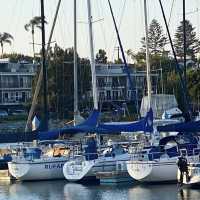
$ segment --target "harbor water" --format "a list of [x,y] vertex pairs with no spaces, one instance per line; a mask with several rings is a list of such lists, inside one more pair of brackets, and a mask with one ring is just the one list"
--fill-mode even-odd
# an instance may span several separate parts
[[49,181],[33,182],[29,182],[19,183],[21,182],[12,183],[0,182],[0,200],[162,200],[195,200],[200,199],[200,190],[196,189],[186,189],[179,190],[176,184],[148,185],[136,185],[132,184],[126,185],[115,185],[110,186],[90,185],[85,185],[73,183],[69,183],[63,180],[61,181]]

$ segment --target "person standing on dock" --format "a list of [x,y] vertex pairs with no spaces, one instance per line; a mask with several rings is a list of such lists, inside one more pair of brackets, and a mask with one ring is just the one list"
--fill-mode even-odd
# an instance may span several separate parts
[[183,183],[183,179],[184,173],[186,174],[186,178],[187,182],[189,181],[189,177],[188,166],[187,160],[184,154],[183,154],[178,158],[177,165],[180,171],[180,174],[179,183],[181,187]]

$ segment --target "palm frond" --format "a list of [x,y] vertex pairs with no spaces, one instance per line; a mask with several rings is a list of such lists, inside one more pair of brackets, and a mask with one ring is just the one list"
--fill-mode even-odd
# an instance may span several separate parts
[[8,40],[4,40],[4,43],[7,43],[11,45],[12,44],[11,40],[7,39]]
[[12,35],[6,32],[5,31],[2,35],[2,39],[4,40],[8,40],[12,39],[13,40],[14,39]]
[[[28,31],[31,26],[36,27],[40,29],[41,29],[41,23],[42,21],[40,16],[36,16],[32,18],[29,23],[24,26],[27,31]],[[45,24],[47,24],[47,22],[45,19]]]
[[25,24],[24,27],[26,31],[29,31],[30,29],[31,24],[29,23],[27,24]]

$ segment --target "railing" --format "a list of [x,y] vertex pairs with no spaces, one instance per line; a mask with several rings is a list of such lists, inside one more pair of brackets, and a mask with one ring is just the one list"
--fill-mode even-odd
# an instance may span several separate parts
[[193,145],[191,144],[187,146],[191,148],[192,149],[187,149],[187,147],[183,148],[176,147],[176,150],[170,152],[169,149],[164,149],[164,146],[160,146],[160,151],[158,152],[147,152],[149,151],[148,149],[146,150],[140,147],[136,148],[134,152],[129,152],[131,156],[131,160],[134,161],[160,161],[160,159],[167,158],[169,159],[173,157],[177,157],[182,155],[183,153],[186,157],[190,158],[190,161],[194,161],[195,162],[199,160],[200,160],[200,145]]

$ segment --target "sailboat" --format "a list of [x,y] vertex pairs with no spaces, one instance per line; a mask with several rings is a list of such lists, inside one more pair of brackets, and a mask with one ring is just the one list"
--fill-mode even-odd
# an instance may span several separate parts
[[[158,144],[153,143],[149,146],[141,148],[140,151],[136,152],[132,156],[131,160],[127,162],[127,166],[128,172],[130,176],[139,181],[144,182],[169,182],[177,180],[177,167],[176,162],[179,156],[184,152],[187,156],[188,161],[190,161],[197,158],[197,154],[195,153],[199,148],[199,143],[197,138],[190,134],[182,134],[180,133],[196,130],[191,130],[190,125],[189,127],[184,123],[176,122],[172,120],[166,123],[166,120],[161,120],[160,125],[156,127],[156,132],[170,132],[176,134],[159,139]],[[146,0],[144,0],[145,25],[146,31],[146,38],[148,38],[147,18]],[[147,72],[149,64],[148,47],[148,39],[146,44],[147,48],[146,52],[147,62]],[[149,106],[151,105],[150,102],[151,100],[149,98]],[[150,91],[148,96],[151,96]],[[156,120],[153,121],[156,123]],[[154,135],[155,133],[151,134]]]
[[[40,144],[36,147],[23,147],[17,156],[13,156],[12,161],[8,163],[8,166],[10,174],[17,179],[22,181],[39,180],[59,179],[64,178],[62,171],[62,168],[65,162],[69,159],[70,153],[70,146],[73,144],[66,144],[62,141],[46,141],[46,143]],[[41,2],[41,8],[42,30],[42,42],[43,46],[42,50],[43,54],[43,76],[46,77],[45,56],[46,52],[45,51],[45,42],[44,11],[44,4],[43,0]],[[45,127],[47,130],[42,132],[37,132],[37,139],[43,140],[48,138],[49,134],[52,137],[58,136],[59,130],[48,131],[47,120],[48,119],[44,119]],[[59,0],[54,20],[57,18],[57,14],[60,6],[61,0]],[[44,113],[47,113],[47,102],[45,107]],[[44,103],[48,100],[44,97]],[[46,86],[46,78],[44,82]],[[45,147],[50,145],[50,148]],[[50,151],[52,153],[47,153]],[[43,92],[46,94],[46,91]]]
[[[66,179],[70,181],[79,181],[91,179],[96,179],[97,172],[105,172],[116,171],[117,166],[120,165],[122,170],[126,171],[126,161],[130,159],[128,152],[122,147],[118,144],[112,145],[112,147],[108,146],[104,151],[98,149],[95,139],[92,137],[88,138],[87,146],[85,149],[85,153],[81,156],[76,157],[72,160],[65,163],[63,167],[63,173]],[[152,115],[153,117],[152,111],[149,111],[144,119],[136,122],[132,122],[118,123],[120,122],[112,123],[99,123],[96,127],[90,128],[90,133],[96,133],[97,135],[102,134],[108,134],[119,133],[123,131],[130,132],[144,131],[148,131],[152,129]],[[95,81],[96,76],[95,71],[95,66],[93,48],[93,43],[91,15],[91,9],[90,0],[87,1],[88,9],[88,13],[89,29],[90,37],[91,59],[92,75]],[[94,107],[98,106],[96,94],[95,89],[93,89]],[[120,40],[119,40],[120,46],[122,46]],[[112,8],[111,10],[112,15],[113,17]],[[94,88],[97,86],[93,84]],[[110,9],[111,7],[110,3],[109,1]],[[119,39],[119,34],[117,38]],[[124,59],[125,57],[123,53]]]

